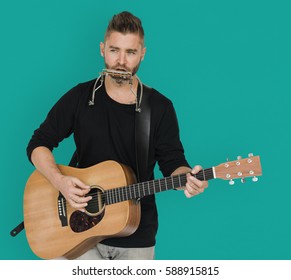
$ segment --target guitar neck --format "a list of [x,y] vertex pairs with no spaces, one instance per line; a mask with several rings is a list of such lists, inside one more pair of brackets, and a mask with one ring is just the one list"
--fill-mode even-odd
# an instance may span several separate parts
[[[187,173],[166,177],[161,179],[138,183],[132,185],[110,189],[104,192],[105,200],[107,205],[117,203],[123,201],[141,198],[147,196],[168,190],[171,190],[185,186],[187,181]],[[200,180],[209,180],[214,178],[213,168],[208,168],[202,170],[193,176]]]

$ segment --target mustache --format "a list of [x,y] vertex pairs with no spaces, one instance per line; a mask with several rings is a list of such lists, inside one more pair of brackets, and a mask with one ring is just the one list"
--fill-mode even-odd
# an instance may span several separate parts
[[128,72],[132,72],[132,69],[129,68],[124,65],[118,64],[114,66],[111,68],[111,69],[119,71]]

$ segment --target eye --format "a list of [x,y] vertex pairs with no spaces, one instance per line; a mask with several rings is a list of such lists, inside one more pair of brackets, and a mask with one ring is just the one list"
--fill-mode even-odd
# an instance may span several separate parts
[[135,55],[136,53],[137,52],[133,50],[130,50],[126,52],[131,55]]

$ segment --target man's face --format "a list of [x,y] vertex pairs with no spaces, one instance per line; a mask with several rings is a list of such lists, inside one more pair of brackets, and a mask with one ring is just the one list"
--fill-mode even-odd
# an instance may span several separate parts
[[117,32],[113,32],[105,39],[105,43],[100,43],[100,50],[101,54],[104,58],[105,64],[107,69],[111,69],[119,71],[126,71],[130,72],[134,75],[138,70],[140,64],[143,59],[145,54],[146,48],[143,47],[143,42],[139,35],[132,33],[124,34]]

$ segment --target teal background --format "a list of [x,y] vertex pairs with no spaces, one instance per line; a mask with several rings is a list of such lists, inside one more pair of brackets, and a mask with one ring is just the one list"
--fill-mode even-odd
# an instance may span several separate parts
[[[199,164],[206,168],[224,162],[226,158],[235,159],[237,155],[246,156],[250,152],[261,156],[263,175],[256,184],[249,179],[244,185],[237,181],[233,187],[223,180],[212,180],[204,194],[187,200],[181,192],[168,192],[157,195],[160,224],[157,240],[156,259],[291,259],[291,190],[289,178],[290,170],[290,70],[291,64],[290,1],[251,0],[237,1],[194,0],[164,1],[111,0],[103,1],[94,0],[81,1],[71,0],[29,1],[12,0],[0,2],[1,52],[1,108],[0,112],[1,132],[1,194],[0,259],[37,259],[28,246],[24,231],[14,238],[9,235],[10,230],[23,220],[22,204],[23,192],[27,178],[34,169],[27,159],[25,150],[32,133],[44,119],[49,109],[65,92],[78,83],[94,78],[103,67],[103,61],[99,54],[99,45],[108,22],[113,14],[125,10],[131,11],[142,19],[146,34],[147,55],[138,73],[143,82],[154,87],[174,101],[179,120],[182,140],[188,160],[192,165]],[[74,149],[72,139],[67,139],[55,152],[58,163],[67,164]],[[157,169],[157,177],[161,176]]]

